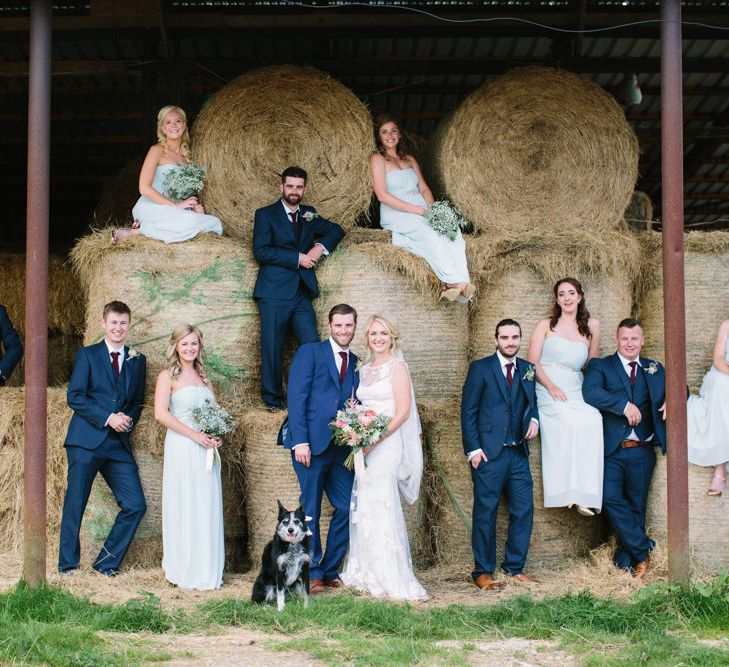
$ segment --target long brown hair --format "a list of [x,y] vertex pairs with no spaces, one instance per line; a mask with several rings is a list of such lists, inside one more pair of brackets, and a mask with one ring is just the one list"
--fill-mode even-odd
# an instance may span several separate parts
[[185,128],[180,140],[180,153],[185,161],[189,163],[191,154],[190,143],[190,137],[187,124],[187,117],[185,111],[180,107],[172,105],[168,105],[160,109],[157,116],[157,143],[163,148],[163,153],[166,152],[168,147],[167,140],[162,128],[164,119],[169,113],[174,112],[178,113],[182,118],[185,123]]
[[183,338],[192,333],[197,335],[199,342],[199,350],[198,355],[193,363],[193,368],[206,385],[209,381],[204,366],[204,356],[203,335],[199,328],[193,325],[187,324],[182,324],[176,326],[172,331],[165,354],[168,369],[173,380],[180,375],[182,368],[177,350],[177,345]]
[[583,289],[581,284],[577,279],[570,277],[566,277],[557,281],[554,286],[555,303],[554,303],[550,321],[550,330],[554,330],[557,323],[562,314],[562,310],[557,301],[557,296],[560,285],[566,283],[574,287],[581,299],[578,305],[576,316],[576,321],[580,335],[588,339],[592,339],[592,334],[589,327],[589,322],[590,314],[587,308]]
[[411,150],[407,136],[403,130],[400,122],[394,115],[386,113],[381,113],[376,116],[374,120],[374,128],[376,151],[386,159],[384,160],[389,160],[386,150],[380,141],[379,132],[382,126],[387,123],[391,122],[395,124],[400,134],[400,139],[396,147],[397,156],[402,160],[406,159]]

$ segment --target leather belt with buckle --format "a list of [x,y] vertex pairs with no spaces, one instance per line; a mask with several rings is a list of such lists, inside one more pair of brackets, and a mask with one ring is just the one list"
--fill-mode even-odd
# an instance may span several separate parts
[[623,448],[632,448],[644,446],[649,446],[653,444],[651,441],[643,441],[623,440],[621,446]]

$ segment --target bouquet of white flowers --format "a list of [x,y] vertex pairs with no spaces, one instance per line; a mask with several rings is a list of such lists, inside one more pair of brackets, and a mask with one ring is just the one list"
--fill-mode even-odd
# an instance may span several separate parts
[[[210,399],[205,399],[204,404],[195,408],[191,412],[191,418],[195,428],[204,433],[217,437],[222,437],[232,432],[234,424],[232,416],[221,406]],[[220,457],[216,448],[212,448],[207,450],[206,470],[210,472],[215,464],[220,464]]]
[[174,169],[170,170],[165,174],[163,182],[165,194],[170,198],[176,201],[181,201],[197,194],[203,189],[206,169],[206,167],[198,167],[193,163],[189,163],[178,169]]
[[330,423],[335,441],[338,445],[349,446],[352,450],[344,462],[345,466],[350,469],[357,464],[357,454],[364,448],[370,446],[381,438],[387,431],[387,427],[391,421],[391,417],[366,408],[351,397],[346,403],[344,408],[338,411],[335,419]]
[[456,239],[457,231],[465,227],[468,223],[462,216],[458,209],[446,200],[438,200],[425,212],[424,216],[429,225],[438,233],[449,238],[452,241]]

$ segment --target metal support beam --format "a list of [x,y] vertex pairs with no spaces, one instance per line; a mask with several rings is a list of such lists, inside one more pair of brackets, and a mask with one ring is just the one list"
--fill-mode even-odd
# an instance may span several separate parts
[[28,125],[27,206],[25,324],[25,356],[24,489],[23,513],[24,521],[24,550],[23,577],[32,587],[46,581],[46,462],[47,434],[47,373],[49,224],[50,124],[51,81],[51,30],[52,10],[50,0],[33,0],[31,5]]
[[684,290],[683,205],[683,135],[682,112],[682,49],[680,0],[661,0],[661,42],[662,186],[663,265],[667,425],[667,484],[668,565],[670,581],[688,587],[690,573],[689,540],[686,387],[685,297]]

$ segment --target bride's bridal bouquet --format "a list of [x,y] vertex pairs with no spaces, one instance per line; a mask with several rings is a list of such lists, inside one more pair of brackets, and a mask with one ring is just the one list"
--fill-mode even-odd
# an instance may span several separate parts
[[[221,438],[232,432],[234,424],[232,416],[221,406],[210,399],[205,399],[203,405],[194,408],[191,412],[191,419],[196,429],[206,434]],[[206,465],[206,471],[211,471],[215,464],[220,464],[220,457],[217,448],[211,448],[207,450]]]
[[391,417],[366,408],[355,399],[351,398],[346,403],[344,408],[338,411],[334,420],[330,423],[335,441],[338,445],[351,447],[352,450],[344,462],[345,466],[350,469],[358,467],[358,463],[363,466],[363,455],[360,453],[362,449],[370,446],[376,442],[386,433]]
[[439,234],[447,237],[452,241],[456,239],[457,231],[466,227],[468,223],[462,216],[458,209],[446,200],[438,200],[425,212],[424,216],[428,224]]
[[178,169],[174,169],[170,170],[165,174],[163,182],[165,194],[175,201],[182,201],[192,196],[196,196],[203,189],[205,178],[206,167],[200,167],[191,162]]

